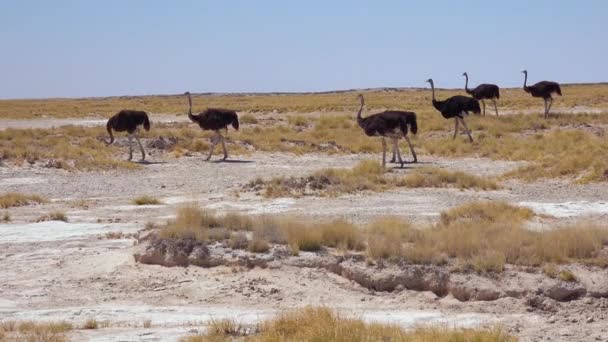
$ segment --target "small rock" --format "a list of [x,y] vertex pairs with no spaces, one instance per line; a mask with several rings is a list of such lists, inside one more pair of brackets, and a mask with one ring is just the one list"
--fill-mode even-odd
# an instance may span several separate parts
[[593,317],[588,317],[586,321],[588,323],[593,323],[595,321]]
[[555,316],[551,316],[547,321],[547,323],[548,323],[552,324],[556,322],[557,320]]

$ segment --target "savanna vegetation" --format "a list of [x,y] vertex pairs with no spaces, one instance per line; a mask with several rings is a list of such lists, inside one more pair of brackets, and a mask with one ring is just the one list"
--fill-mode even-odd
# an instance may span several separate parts
[[516,341],[516,338],[509,335],[499,328],[455,329],[444,327],[420,327],[407,330],[396,325],[376,323],[368,323],[358,318],[347,316],[323,307],[305,307],[280,314],[274,318],[261,322],[253,332],[248,333],[249,329],[231,320],[214,321],[210,326],[207,333],[182,337],[179,342],[194,342],[231,341],[237,339],[245,341],[258,341],[262,342],[277,341],[388,341],[426,342],[469,341],[506,342]]
[[14,192],[7,192],[9,193],[4,193],[0,195],[0,208],[7,209],[7,208],[23,206],[31,204],[45,203],[49,200],[39,195],[25,194]]
[[[504,177],[530,180],[545,178],[565,178],[582,183],[608,180],[608,142],[605,138],[605,128],[608,123],[608,115],[593,113],[598,110],[608,110],[607,85],[575,85],[563,87],[564,96],[555,100],[556,115],[547,120],[534,113],[542,111],[542,102],[529,96],[520,89],[505,89],[500,99],[500,111],[511,115],[472,117],[468,119],[476,142],[472,144],[461,138],[451,139],[452,121],[444,119],[430,104],[429,90],[395,90],[366,92],[366,113],[386,108],[408,109],[417,112],[420,132],[413,142],[420,154],[447,157],[484,157],[496,160],[522,161],[526,164]],[[362,133],[355,120],[357,105],[354,91],[337,93],[313,94],[194,96],[195,107],[217,106],[233,108],[240,111],[243,124],[240,131],[228,133],[228,144],[232,155],[252,153],[252,151],[301,153],[377,153],[381,151],[380,139],[367,137]],[[41,162],[50,167],[81,170],[118,168],[138,168],[138,164],[126,162],[126,147],[107,146],[99,139],[107,134],[102,127],[85,128],[69,126],[51,129],[0,130],[0,159],[17,162]],[[104,117],[122,108],[137,108],[150,111],[154,122],[154,113],[185,113],[186,103],[183,96],[156,96],[89,99],[5,100],[1,107],[6,117],[57,116],[80,116],[90,113],[103,113]],[[210,134],[189,123],[155,124],[150,132],[143,134],[145,138],[161,137],[176,138],[177,142],[168,149],[170,155],[178,157],[208,150]],[[453,90],[440,90],[437,97],[444,98],[461,92]],[[559,108],[574,108],[576,114],[559,114]]]
[[336,196],[341,194],[365,191],[381,191],[398,187],[422,188],[420,187],[492,190],[501,188],[494,180],[473,175],[464,172],[447,170],[431,167],[423,167],[410,171],[404,176],[393,174],[382,166],[378,161],[367,160],[360,162],[351,169],[323,169],[304,177],[276,177],[269,180],[258,178],[248,183],[245,188],[250,190],[259,191],[264,196],[269,198],[284,197],[298,197],[306,195]]
[[[529,209],[500,202],[473,202],[442,212],[440,221],[436,224],[414,225],[403,219],[391,217],[377,220],[365,225],[357,225],[342,219],[323,222],[305,221],[283,216],[247,216],[236,214],[221,216],[193,205],[184,206],[179,209],[176,219],[170,221],[159,231],[162,238],[187,238],[205,242],[218,241],[228,241],[233,248],[247,248],[255,252],[264,252],[273,244],[287,244],[295,255],[302,251],[316,251],[327,248],[366,254],[369,258],[402,261],[419,264],[458,264],[460,269],[468,269],[480,272],[501,272],[507,264],[534,266],[579,262],[604,267],[608,266],[608,227],[584,222],[575,223],[542,232],[527,229],[525,225],[535,214]],[[249,237],[242,232],[250,232]]]

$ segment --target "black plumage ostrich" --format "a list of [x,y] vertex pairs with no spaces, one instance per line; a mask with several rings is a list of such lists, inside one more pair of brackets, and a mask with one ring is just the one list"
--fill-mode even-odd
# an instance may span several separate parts
[[150,121],[147,113],[143,111],[129,110],[122,110],[110,118],[107,123],[106,128],[111,140],[105,142],[108,146],[114,142],[114,137],[111,130],[118,132],[128,132],[129,148],[129,161],[132,160],[132,138],[134,137],[139,145],[142,156],[142,161],[145,160],[145,152],[137,134],[139,126],[142,125],[146,131],[150,131]]
[[492,101],[494,105],[496,114],[498,117],[498,113],[496,100],[499,99],[499,87],[494,84],[481,84],[473,89],[468,89],[468,74],[466,71],[462,74],[465,78],[465,92],[470,95],[474,98],[482,103],[482,112],[485,117],[485,108],[486,110],[485,100],[487,99]]
[[455,128],[453,137],[455,140],[458,130],[459,122],[463,122],[462,123],[469,138],[470,142],[474,142],[470,131],[464,120],[464,116],[471,112],[479,114],[481,110],[480,109],[479,102],[475,99],[471,97],[457,95],[449,98],[443,101],[437,101],[435,97],[434,83],[432,79],[428,79],[432,89],[432,103],[435,108],[440,111],[443,117],[447,119],[454,118],[455,120]]
[[385,137],[391,138],[393,145],[393,154],[396,150],[399,162],[403,168],[404,161],[402,160],[398,145],[398,140],[402,137],[406,140],[408,144],[413,157],[413,162],[417,163],[417,157],[410,140],[408,136],[408,128],[413,134],[417,134],[417,125],[416,114],[412,112],[391,110],[371,115],[364,118],[361,115],[364,105],[364,99],[362,94],[357,96],[360,101],[360,108],[357,114],[357,121],[359,125],[364,131],[367,136],[381,136],[383,149],[382,160],[383,168],[386,164],[386,144]]
[[188,98],[189,105],[188,116],[190,120],[198,124],[201,129],[206,130],[215,130],[216,136],[212,137],[212,143],[209,154],[205,160],[209,160],[211,157],[215,146],[221,141],[223,149],[224,155],[222,160],[226,160],[228,156],[225,144],[225,139],[220,132],[220,129],[225,129],[227,132],[227,128],[230,124],[235,130],[239,130],[239,123],[237,114],[234,110],[209,108],[199,114],[193,115],[192,112],[192,102],[190,93],[186,92],[185,94]]
[[531,94],[534,97],[539,97],[544,99],[544,104],[545,108],[544,115],[545,120],[548,116],[553,102],[552,94],[555,93],[562,97],[560,85],[558,83],[550,81],[541,81],[531,86],[526,86],[528,74],[526,70],[521,71],[525,76],[523,88],[526,92]]

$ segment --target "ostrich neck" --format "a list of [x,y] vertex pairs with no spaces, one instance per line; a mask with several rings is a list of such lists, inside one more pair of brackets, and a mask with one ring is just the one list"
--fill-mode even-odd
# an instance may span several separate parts
[[528,88],[526,84],[527,84],[527,73],[524,73],[525,77],[523,86],[524,90],[527,90]]
[[468,88],[468,76],[469,75],[465,74],[465,92],[470,93],[470,90]]
[[360,108],[357,114],[357,119],[358,121],[362,120],[362,118],[361,114],[364,106],[364,102],[362,101],[361,100]]
[[190,94],[188,94],[188,101],[189,105],[188,112],[188,116],[192,121],[194,117],[192,114],[192,102]]
[[436,100],[435,95],[434,85],[431,81],[430,86],[431,84],[432,94],[432,98],[434,102]]

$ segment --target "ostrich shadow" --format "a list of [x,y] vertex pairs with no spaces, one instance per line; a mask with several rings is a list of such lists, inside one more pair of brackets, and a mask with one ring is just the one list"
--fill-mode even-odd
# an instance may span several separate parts
[[155,161],[142,160],[138,161],[134,161],[133,163],[136,163],[142,165],[155,165],[166,164],[169,162],[163,161]]
[[251,163],[255,163],[255,161],[251,160],[243,160],[231,159],[228,159],[224,160],[215,160],[211,162],[216,163],[225,163],[242,164]]

